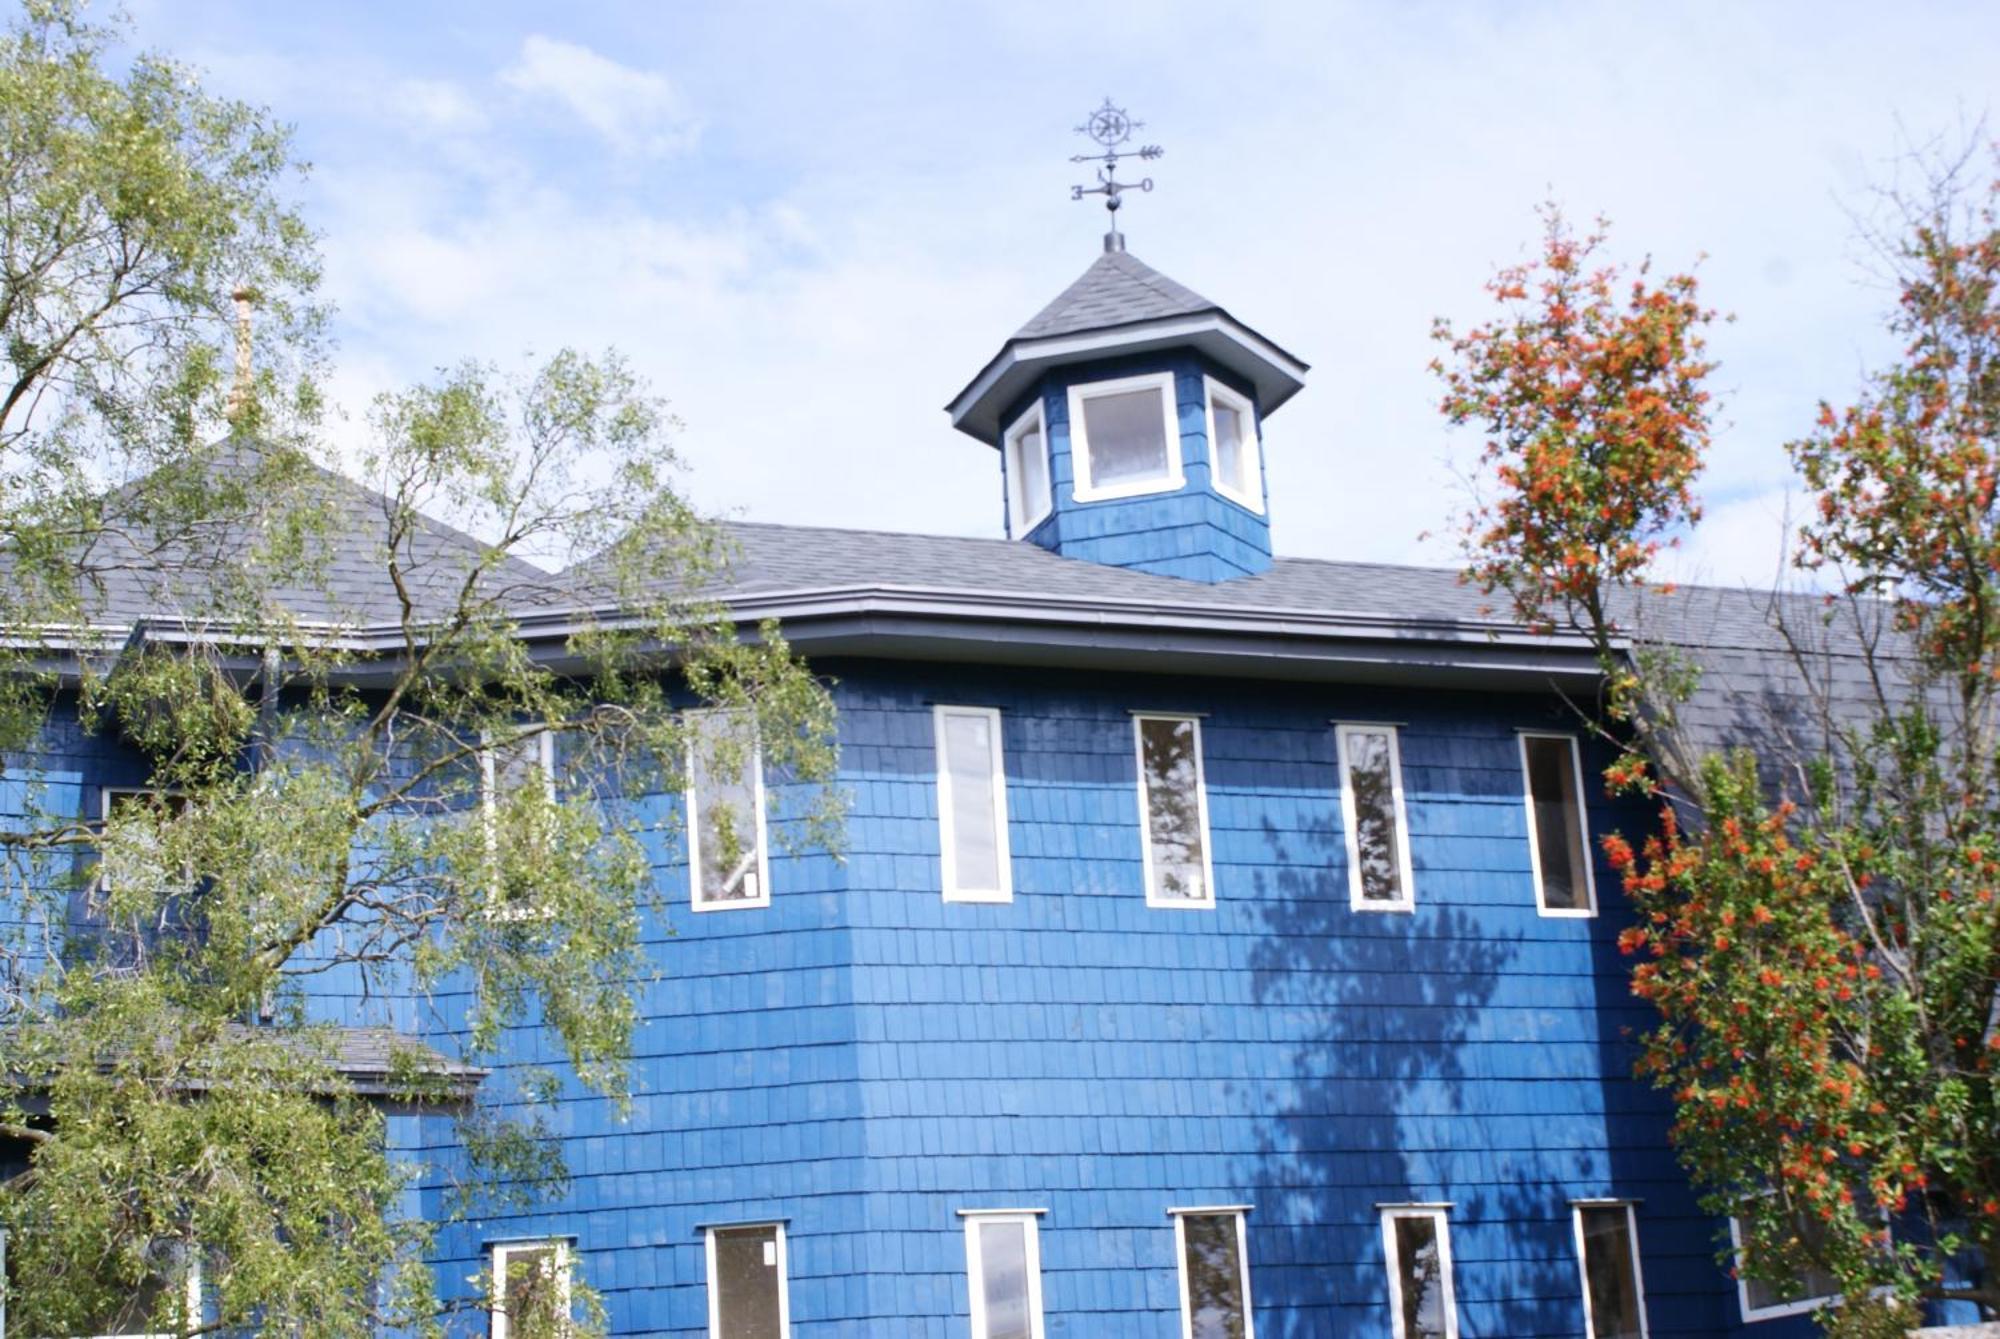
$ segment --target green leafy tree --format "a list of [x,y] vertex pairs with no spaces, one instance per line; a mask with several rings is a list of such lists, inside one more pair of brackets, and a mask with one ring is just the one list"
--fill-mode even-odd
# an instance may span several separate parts
[[[0,836],[0,1231],[7,1233],[7,1320],[21,1334],[248,1330],[315,1336],[484,1329],[483,1300],[445,1309],[421,1260],[438,1225],[401,1216],[413,1177],[448,1184],[453,1214],[492,1209],[562,1184],[545,1114],[568,1082],[622,1102],[661,858],[689,775],[740,776],[753,756],[779,784],[772,825],[780,841],[828,847],[838,838],[830,698],[772,627],[739,630],[710,598],[727,550],[676,494],[671,418],[618,358],[561,353],[515,377],[468,365],[375,403],[360,487],[309,459],[320,358],[313,239],[286,201],[287,136],[261,112],[208,96],[186,69],[154,56],[114,61],[115,34],[53,0],[28,4],[0,46],[1,324],[14,391],[0,406],[0,650],[10,803]],[[315,1019],[313,991],[330,978],[362,1001],[414,1001],[447,1052],[398,1042],[363,1083],[346,1032]],[[126,754],[143,785],[98,812],[58,778],[36,778],[37,750],[77,729]],[[386,1102],[453,1113],[465,1156],[420,1167],[388,1148]],[[585,1278],[555,1290],[520,1278],[515,1334],[588,1332],[597,1313]],[[563,1057],[556,1070],[508,1063],[507,1030],[533,1017]],[[246,378],[232,354],[243,299],[257,307]],[[755,837],[725,818],[725,859]]]
[[[1532,284],[1504,275],[1502,296],[1524,308],[1454,344],[1446,414],[1489,426],[1498,502],[1475,508],[1469,577],[1513,595],[1546,625],[1580,628],[1604,655],[1609,692],[1585,714],[1621,750],[1607,783],[1661,799],[1660,826],[1636,848],[1615,833],[1603,842],[1639,914],[1619,942],[1636,960],[1632,987],[1661,1017],[1644,1042],[1640,1069],[1674,1097],[1676,1147],[1710,1210],[1742,1222],[1741,1269],[1785,1291],[1814,1270],[1836,1277],[1850,1304],[1820,1313],[1828,1328],[1858,1335],[1906,1330],[1921,1299],[1961,1299],[2000,1312],[2000,1290],[1983,1267],[1953,1269],[1955,1256],[1992,1261],[2000,1235],[2000,1132],[1992,1074],[2000,967],[1996,690],[2000,690],[2000,550],[1994,505],[2000,434],[2000,228],[1990,190],[1972,195],[1947,171],[1911,206],[1886,249],[1899,299],[1889,322],[1905,348],[1848,409],[1830,407],[1790,453],[1819,507],[1802,535],[1800,564],[1835,571],[1841,592],[1812,617],[1779,600],[1803,699],[1823,694],[1815,628],[1836,619],[1857,636],[1872,696],[1826,713],[1827,737],[1811,744],[1773,729],[1751,750],[1707,757],[1689,746],[1676,718],[1693,685],[1688,669],[1629,619],[1653,541],[1697,519],[1689,489],[1706,443],[1702,373],[1642,280],[1601,351],[1604,370],[1665,384],[1657,443],[1635,451],[1626,410],[1648,404],[1649,389],[1615,382],[1576,411],[1579,378],[1545,348],[1573,338],[1572,261],[1557,229]],[[1665,303],[1692,316],[1692,280]]]

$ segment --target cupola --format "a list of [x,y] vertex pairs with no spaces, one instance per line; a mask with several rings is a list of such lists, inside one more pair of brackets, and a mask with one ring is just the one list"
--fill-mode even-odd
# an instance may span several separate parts
[[1102,196],[1111,221],[1101,257],[1008,341],[946,408],[955,427],[999,451],[1006,533],[1068,557],[1210,583],[1265,571],[1271,562],[1262,426],[1302,385],[1307,365],[1211,301],[1130,256],[1116,222],[1125,192],[1152,190],[1152,178],[1118,180],[1120,162],[1157,160],[1164,153],[1157,145],[1129,146],[1138,123],[1108,99],[1078,129],[1098,151],[1074,155],[1071,162],[1095,165],[1096,185],[1073,187],[1072,199]]
[[1019,330],[947,407],[956,428],[999,450],[1007,534],[1071,557],[1211,583],[1262,571],[1271,563],[1263,448],[1263,422],[1301,388],[1308,366],[1220,307],[1126,252],[1122,236],[1113,230],[1100,257],[1050,304]]

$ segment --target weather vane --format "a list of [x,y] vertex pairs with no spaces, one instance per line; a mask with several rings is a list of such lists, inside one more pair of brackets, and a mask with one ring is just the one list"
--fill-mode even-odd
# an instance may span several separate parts
[[1151,177],[1122,183],[1115,178],[1120,161],[1135,157],[1147,162],[1160,158],[1164,151],[1160,146],[1151,144],[1120,150],[1145,123],[1131,119],[1125,109],[1115,106],[1109,96],[1075,131],[1088,137],[1102,148],[1100,153],[1072,155],[1071,162],[1100,164],[1096,170],[1097,186],[1072,186],[1072,200],[1081,200],[1090,195],[1104,195],[1106,208],[1111,214],[1111,231],[1105,235],[1106,251],[1123,250],[1123,238],[1117,227],[1117,211],[1121,206],[1123,193],[1129,189],[1149,193],[1154,186]]

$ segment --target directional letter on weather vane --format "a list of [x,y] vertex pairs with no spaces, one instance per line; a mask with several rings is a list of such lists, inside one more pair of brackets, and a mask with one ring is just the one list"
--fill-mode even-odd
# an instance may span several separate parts
[[1123,192],[1134,189],[1147,193],[1154,187],[1150,176],[1134,182],[1119,182],[1115,175],[1120,161],[1134,156],[1146,162],[1160,158],[1164,151],[1156,144],[1121,151],[1120,146],[1128,143],[1134,131],[1143,128],[1144,122],[1132,120],[1125,109],[1118,107],[1107,97],[1102,105],[1091,114],[1085,123],[1076,127],[1076,132],[1092,139],[1103,150],[1099,153],[1072,155],[1071,162],[1100,164],[1096,172],[1097,186],[1072,186],[1072,200],[1081,200],[1090,195],[1104,195],[1106,209],[1112,212],[1114,230],[1112,236],[1116,236],[1116,212],[1120,207]]

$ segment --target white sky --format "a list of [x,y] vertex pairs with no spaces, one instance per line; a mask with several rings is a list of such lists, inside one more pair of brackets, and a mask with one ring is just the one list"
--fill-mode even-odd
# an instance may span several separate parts
[[1429,374],[1431,318],[1480,319],[1484,278],[1533,243],[1537,200],[1613,219],[1617,254],[1679,268],[1703,253],[1706,297],[1737,319],[1714,337],[1727,420],[1704,487],[1710,518],[1677,562],[1680,576],[1767,584],[1777,570],[1788,475],[1782,445],[1884,353],[1882,292],[1863,281],[1850,216],[1908,139],[1962,134],[2000,94],[2000,4],[1203,4],[1020,0],[991,3],[356,4],[299,7],[235,0],[136,0],[139,39],[204,66],[214,90],[269,104],[296,126],[339,318],[337,398],[357,412],[370,395],[471,355],[517,366],[523,353],[617,345],[676,407],[697,502],[747,519],[998,536],[1000,482],[993,452],[950,430],[941,407],[1013,331],[1097,255],[1104,211],[1068,201],[1075,124],[1109,92],[1168,150],[1123,219],[1133,254],[1216,301],[1315,365],[1306,390],[1267,425],[1274,540],[1286,555],[1450,563],[1440,530],[1462,497],[1447,462],[1473,445],[1446,434]]

